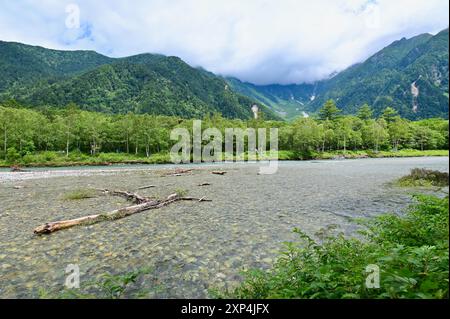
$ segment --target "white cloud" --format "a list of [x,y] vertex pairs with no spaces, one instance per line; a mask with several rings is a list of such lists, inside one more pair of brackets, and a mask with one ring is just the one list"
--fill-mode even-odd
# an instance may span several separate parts
[[[423,32],[436,32],[448,26],[448,10],[449,4],[447,0],[317,0],[313,1],[289,0],[270,1],[266,0],[170,0],[98,1],[82,0],[61,1],[53,0],[25,0],[19,1],[0,0],[0,39],[27,43],[62,49],[92,49],[111,56],[123,56],[145,52],[151,52],[178,56],[194,66],[200,66],[217,73],[234,76],[244,80],[260,84],[271,83],[297,83],[322,79],[334,71],[339,71],[366,58],[391,42],[402,37],[410,37]],[[80,6],[80,29],[68,29],[65,24],[67,16],[65,9],[70,2]]]

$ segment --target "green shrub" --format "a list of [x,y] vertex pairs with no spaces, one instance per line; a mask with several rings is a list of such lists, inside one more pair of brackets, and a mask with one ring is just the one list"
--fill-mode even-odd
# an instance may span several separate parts
[[397,185],[406,187],[411,186],[431,186],[444,187],[449,185],[449,174],[445,172],[435,171],[437,170],[431,170],[420,168],[415,168],[411,170],[410,174],[401,178],[397,181]]
[[96,191],[92,189],[76,189],[64,195],[64,199],[67,200],[76,200],[92,198],[97,197]]
[[84,160],[89,159],[89,155],[83,153],[79,151],[71,151],[73,152],[69,152],[69,156],[67,157],[71,160],[69,161],[76,161],[80,162]]
[[39,290],[39,298],[44,299],[91,299],[95,298],[110,299],[117,299],[124,298],[125,294],[130,293],[132,297],[140,297],[146,294],[148,291],[140,291],[133,293],[130,292],[140,277],[147,274],[151,273],[152,269],[148,267],[143,267],[143,268],[127,272],[128,273],[113,275],[109,273],[102,274],[99,279],[86,282],[81,289],[69,289],[59,292],[53,292],[43,289]]
[[17,162],[21,157],[19,152],[13,147],[7,149],[7,153],[6,157],[8,162],[13,163]]
[[42,152],[41,155],[45,161],[53,161],[57,160],[58,156],[55,152],[49,151],[45,151],[47,152]]
[[22,146],[22,148],[20,152],[19,152],[21,156],[26,156],[24,155],[32,154],[35,150],[36,149],[34,143],[31,141],[27,142]]
[[[342,236],[333,236],[326,238],[321,245],[299,230],[294,231],[300,236],[297,242],[286,243],[285,249],[270,271],[254,270],[247,272],[245,281],[238,288],[220,293],[219,297],[244,298],[448,298],[449,278],[449,248],[448,197],[443,199],[422,195],[416,197],[417,201],[403,217],[387,214],[365,222],[364,239],[347,239]],[[367,288],[365,284],[367,276],[366,267],[373,264],[378,265],[380,272],[380,288]]]

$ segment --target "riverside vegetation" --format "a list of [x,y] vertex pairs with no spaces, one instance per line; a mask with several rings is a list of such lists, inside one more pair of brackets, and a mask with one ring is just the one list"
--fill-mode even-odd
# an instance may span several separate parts
[[410,174],[399,179],[396,183],[397,185],[405,187],[442,187],[449,186],[449,173],[432,170],[416,168],[412,170]]
[[[364,227],[360,232],[364,238],[345,238],[341,235],[332,234],[328,228],[322,235],[322,242],[317,242],[299,229],[293,231],[298,234],[298,241],[286,243],[285,248],[273,268],[268,271],[252,270],[245,273],[246,279],[240,286],[233,290],[214,293],[220,297],[243,298],[426,298],[449,298],[449,199],[448,194],[443,198],[427,195],[414,195],[416,203],[412,205],[404,216],[393,214],[384,214],[368,220],[357,220]],[[430,186],[449,187],[448,173],[416,168],[410,174],[397,180],[397,185],[403,187]],[[380,288],[368,288],[365,283],[367,265],[376,265],[380,271]]]
[[[427,298],[449,298],[449,234],[448,196],[444,198],[422,195],[416,195],[417,203],[411,207],[405,216],[389,214],[379,216],[374,219],[362,222],[366,227],[362,234],[366,236],[364,240],[352,238],[348,239],[340,235],[328,236],[319,244],[300,230],[295,230],[299,238],[297,242],[286,243],[284,250],[272,269],[268,271],[254,270],[247,272],[245,281],[234,290],[219,293],[218,297],[245,298]],[[368,265],[378,265],[380,272],[380,288],[367,288],[365,284],[367,275],[365,271]]]
[[[28,109],[14,102],[9,102],[0,107],[0,136],[2,143],[0,154],[0,166],[20,165],[29,166],[55,166],[124,163],[170,163],[169,150],[176,141],[170,141],[170,131],[174,128],[181,127],[192,130],[192,120],[171,116],[126,114],[122,115],[111,115],[80,110],[76,105],[70,103],[64,110],[50,108],[41,110]],[[279,128],[279,159],[284,160],[311,159],[325,159],[341,156],[348,158],[368,157],[421,156],[448,155],[448,120],[438,119],[429,119],[417,121],[410,121],[400,117],[394,109],[387,107],[379,118],[374,117],[371,109],[367,104],[361,107],[356,116],[341,115],[333,100],[328,100],[315,117],[299,118],[291,122],[266,120],[262,112],[257,120],[225,119],[219,113],[203,117],[202,128],[215,127],[224,132],[225,128]]]

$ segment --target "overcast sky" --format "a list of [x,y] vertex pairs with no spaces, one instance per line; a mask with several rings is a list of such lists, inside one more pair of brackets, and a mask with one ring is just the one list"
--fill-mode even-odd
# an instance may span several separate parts
[[20,42],[58,49],[90,49],[109,56],[118,57],[147,52],[178,56],[193,66],[200,66],[215,73],[235,77],[258,84],[279,83],[283,84],[309,82],[325,78],[334,71],[339,71],[357,62],[362,61],[394,40],[426,32],[435,33],[447,27],[449,22],[449,0],[233,0],[71,0],[0,0],[0,40]]

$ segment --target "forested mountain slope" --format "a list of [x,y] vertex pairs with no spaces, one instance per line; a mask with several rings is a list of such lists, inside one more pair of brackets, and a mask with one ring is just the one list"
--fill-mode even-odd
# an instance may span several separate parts
[[424,34],[408,39],[402,39],[394,42],[372,56],[362,63],[353,66],[326,80],[311,84],[258,86],[241,82],[236,79],[228,79],[229,83],[237,91],[264,102],[291,117],[302,115],[302,111],[315,112],[327,99],[334,99],[338,105],[345,113],[354,114],[362,104],[367,103],[374,108],[375,114],[379,115],[383,109],[389,106],[395,108],[403,116],[412,119],[435,117],[443,117],[448,118],[448,87],[449,81],[448,56],[449,48],[448,44],[449,32],[447,28],[436,35]]
[[[167,57],[162,55],[146,54],[116,59],[106,57],[91,51],[60,51],[7,42],[0,42],[0,100],[14,99],[23,104],[34,106],[49,106],[64,107],[70,103],[76,103],[81,109],[112,113],[124,113],[129,112],[174,115],[185,117],[200,117],[217,112],[228,118],[252,118],[251,106],[256,102],[232,91],[226,81],[211,73],[190,66],[177,57]],[[267,119],[274,119],[278,116],[261,104],[260,108]]]

